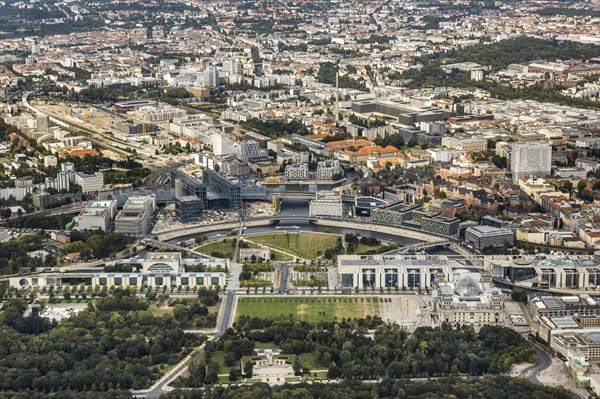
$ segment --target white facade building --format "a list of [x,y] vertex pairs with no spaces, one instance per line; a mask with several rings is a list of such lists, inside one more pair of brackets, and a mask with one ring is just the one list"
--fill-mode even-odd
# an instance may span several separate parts
[[517,182],[521,177],[538,176],[545,176],[551,174],[552,148],[550,144],[543,142],[516,142],[511,145],[510,166],[514,182]]
[[319,216],[341,218],[343,215],[343,204],[340,196],[330,191],[317,191],[315,200],[312,200],[309,205],[309,217],[317,217]]
[[286,166],[285,173],[285,177],[287,181],[303,180],[307,180],[309,176],[308,164],[302,163],[304,164],[291,164]]
[[82,210],[77,219],[78,221],[78,230],[94,230],[99,229],[105,231],[107,231],[111,222],[115,217],[117,213],[117,200],[107,200],[105,201],[93,201],[89,202],[86,208]]
[[437,279],[451,280],[451,260],[444,256],[417,255],[338,255],[338,287],[330,286],[330,289],[337,288],[348,289],[372,287],[377,288],[396,287],[409,289],[428,288],[433,287]]
[[103,188],[104,182],[103,172],[100,171],[93,174],[86,174],[79,172],[75,173],[75,184],[79,185],[82,189],[82,193],[87,194],[93,193],[97,193]]
[[340,164],[339,160],[329,160],[325,161],[321,161],[317,163],[316,176],[317,180],[332,180],[333,176],[340,173],[343,173],[343,170]]

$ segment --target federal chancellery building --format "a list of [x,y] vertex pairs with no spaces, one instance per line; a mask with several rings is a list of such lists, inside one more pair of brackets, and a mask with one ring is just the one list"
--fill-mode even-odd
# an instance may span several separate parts
[[[141,268],[140,272],[122,273],[106,273],[94,274],[91,285],[106,286],[113,286],[160,287],[164,286],[173,287],[219,286],[223,287],[226,283],[226,277],[227,261],[223,259],[184,259],[180,252],[153,252],[148,254],[141,261]],[[207,272],[185,272],[185,264],[201,264],[206,267]],[[135,265],[135,260],[121,260]]]
[[[134,257],[127,259],[121,259],[107,263],[107,267],[118,265],[119,270],[131,269],[131,272],[69,272],[65,271],[44,273],[26,276],[9,277],[2,279],[0,283],[3,287],[26,288],[33,287],[79,285],[107,287],[162,287],[166,286],[171,288],[180,286],[193,288],[202,286],[207,287],[225,286],[228,263],[228,259],[210,258],[183,258],[180,252],[151,252],[142,257]],[[186,272],[186,268],[193,267],[200,272]]]

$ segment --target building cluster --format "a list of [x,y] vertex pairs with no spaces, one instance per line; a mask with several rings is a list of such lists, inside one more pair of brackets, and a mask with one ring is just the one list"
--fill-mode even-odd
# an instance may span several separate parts
[[589,256],[582,255],[574,256],[555,255],[537,256],[489,256],[485,258],[485,268],[492,273],[493,277],[501,281],[508,281],[521,287],[557,290],[565,290],[574,289],[596,291],[600,290],[600,253]]
[[149,196],[129,196],[119,211],[117,200],[99,200],[89,201],[86,207],[80,213],[77,218],[77,229],[82,230],[98,230],[107,231],[114,230],[115,232],[127,234],[135,236],[142,236],[146,235],[151,225],[157,205],[155,195]]
[[533,293],[528,296],[528,303],[530,315],[533,322],[531,330],[534,335],[546,343],[564,359],[566,369],[578,387],[589,388],[598,395],[600,391],[600,374],[593,372],[590,363],[600,361],[600,297],[593,297],[586,294],[566,296],[557,296],[547,293]]

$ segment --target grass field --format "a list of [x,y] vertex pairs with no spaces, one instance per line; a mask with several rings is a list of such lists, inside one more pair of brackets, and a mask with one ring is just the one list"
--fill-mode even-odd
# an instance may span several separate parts
[[368,251],[377,250],[378,250],[385,245],[383,244],[372,246],[363,244],[359,244],[356,248],[354,252],[354,254],[358,255],[367,253]]
[[237,305],[236,318],[242,315],[261,318],[290,318],[310,322],[341,320],[343,318],[362,318],[368,315],[379,316],[380,310],[378,298],[365,297],[312,297],[308,298],[296,297],[251,297],[249,298],[240,298]]
[[[234,249],[231,243],[235,239],[230,237],[216,240],[195,248],[198,251],[210,255],[213,253],[219,253],[223,255],[223,257],[231,259],[233,257]],[[292,257],[280,252],[276,251],[271,251],[275,253],[275,259],[273,260],[284,261],[293,260]],[[250,248],[256,248],[260,246],[246,241],[246,245],[247,243]]]
[[315,362],[312,353],[303,353],[299,355],[301,364],[303,368],[309,368],[310,370],[321,369],[326,369],[330,366],[327,364],[320,364]]
[[313,259],[324,254],[325,250],[336,247],[339,235],[318,233],[310,232],[290,233],[265,234],[252,235],[247,238],[252,241],[307,259]]
[[198,251],[210,255],[213,253],[219,253],[223,255],[223,257],[231,259],[233,257],[234,247],[231,242],[234,242],[234,238],[225,238],[205,244],[194,249]]

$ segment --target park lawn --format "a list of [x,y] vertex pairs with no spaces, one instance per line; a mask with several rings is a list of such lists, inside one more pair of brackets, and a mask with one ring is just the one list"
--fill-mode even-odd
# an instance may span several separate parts
[[234,242],[234,238],[228,237],[211,242],[195,248],[196,251],[212,255],[212,253],[220,253],[225,258],[232,259],[234,251],[234,246],[232,246],[232,242]]
[[250,235],[249,239],[257,243],[295,255],[305,259],[314,259],[324,254],[327,249],[336,247],[339,235],[310,232],[312,233],[304,232],[295,233],[284,232],[284,233]]
[[353,253],[358,255],[368,253],[366,252],[374,250],[376,251],[383,247],[385,244],[376,245],[374,246],[362,244],[358,243],[360,244],[358,245]]
[[299,355],[301,364],[302,367],[310,369],[312,374],[312,370],[319,369],[327,369],[329,365],[325,364],[315,363],[314,358],[312,353],[303,353]]
[[173,310],[174,309],[167,304],[160,306],[159,306],[155,303],[151,303],[148,309],[153,315],[158,317],[162,316],[166,314],[172,314]]
[[[166,314],[173,314],[173,307],[166,303],[160,305],[156,302],[150,302],[148,310],[155,316],[160,317]],[[214,306],[207,307],[209,313],[218,313],[220,309],[222,302],[220,299]],[[193,297],[189,299],[184,300],[189,303],[198,299]]]
[[237,370],[239,375],[240,372],[241,374],[241,369],[238,361],[234,366],[227,366],[224,362],[224,357],[226,353],[225,351],[216,351],[213,355],[213,356],[212,360],[218,363],[219,367],[219,373],[223,374],[225,373],[229,373],[229,370],[233,368]]
[[255,349],[276,349],[279,347],[273,342],[265,342],[255,341]]
[[323,320],[327,321],[340,320],[344,318],[363,318],[368,315],[379,316],[380,310],[378,298],[362,297],[269,297],[249,297],[239,299],[237,304],[236,319],[242,315],[252,317],[263,318],[289,318],[314,323]]
[[316,372],[310,371],[309,375],[305,376],[305,378],[312,380],[322,380],[327,379],[327,371],[318,371]]
[[293,261],[294,259],[294,258],[288,255],[273,249],[271,251],[272,254],[275,254],[275,258],[272,260],[277,261]]

